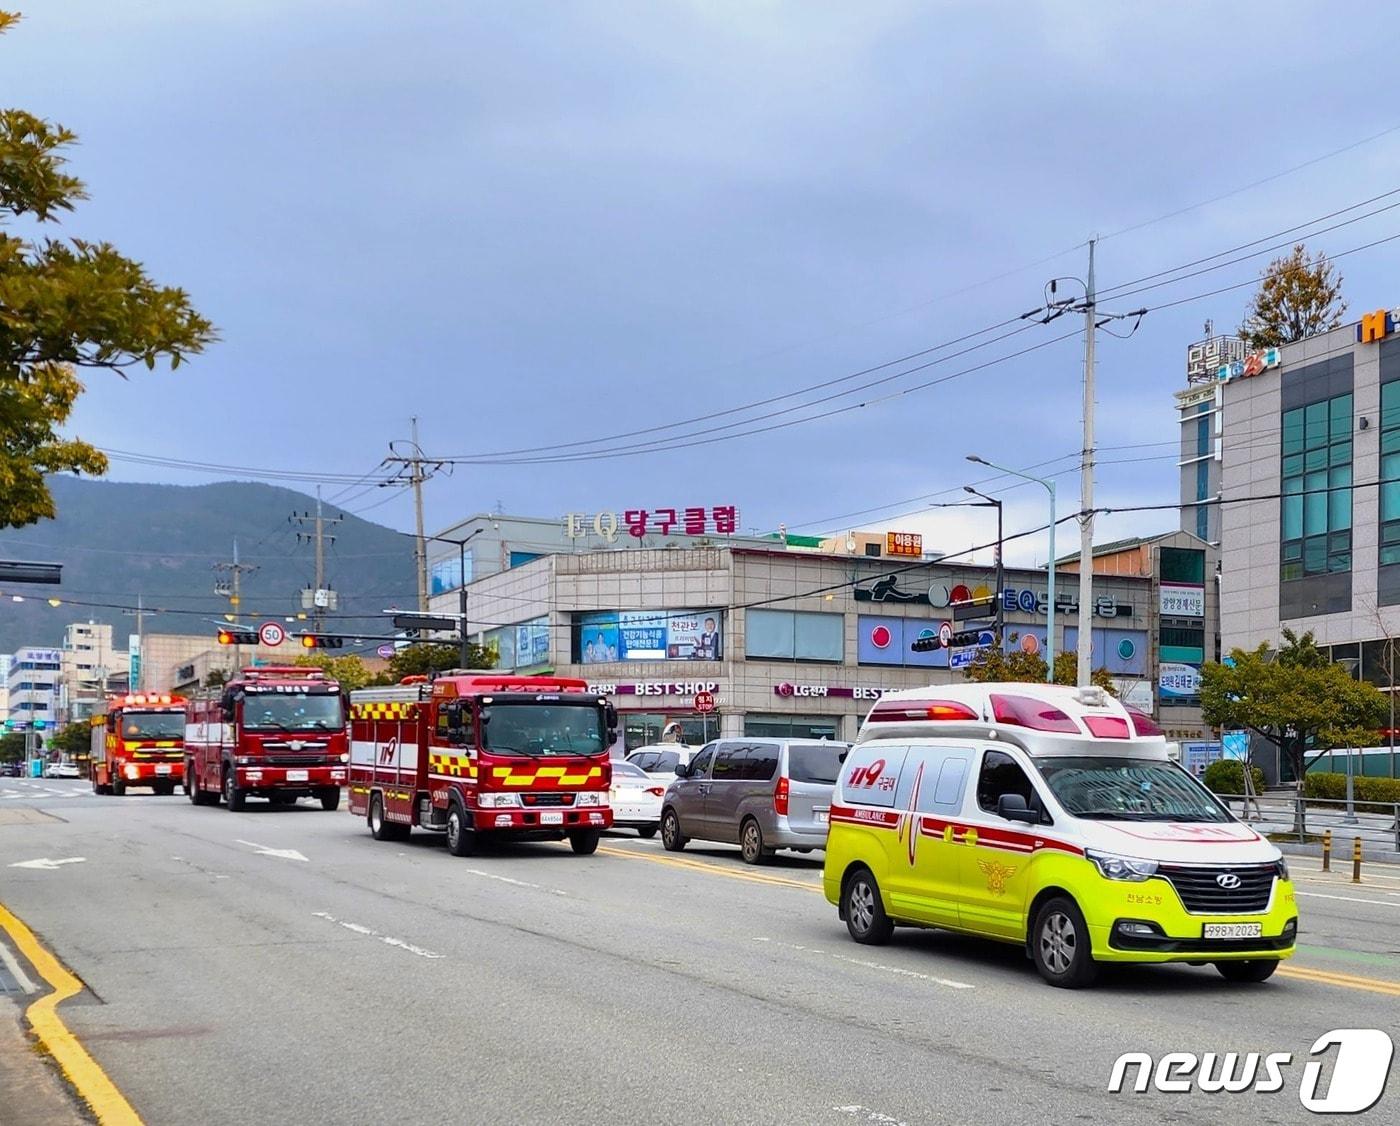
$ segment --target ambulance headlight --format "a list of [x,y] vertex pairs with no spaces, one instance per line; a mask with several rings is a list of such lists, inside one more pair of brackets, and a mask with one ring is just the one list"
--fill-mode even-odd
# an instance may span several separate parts
[[1290,880],[1290,873],[1285,859],[1281,857],[1275,861],[1275,873],[1279,879],[1286,881]]
[[513,793],[501,793],[477,792],[477,805],[482,808],[502,808],[517,807],[519,803],[518,795]]
[[592,807],[607,805],[607,795],[601,791],[591,791],[578,794],[576,801],[578,807]]
[[1156,874],[1158,866],[1157,862],[1091,850],[1086,850],[1085,857],[1095,864],[1101,876],[1111,880],[1138,882],[1144,881]]

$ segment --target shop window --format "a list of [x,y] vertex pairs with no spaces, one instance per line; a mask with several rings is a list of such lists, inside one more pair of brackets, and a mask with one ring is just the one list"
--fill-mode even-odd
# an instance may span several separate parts
[[746,612],[746,656],[753,658],[817,661],[839,663],[844,658],[844,619],[842,614],[751,609]]
[[778,738],[823,739],[834,740],[838,739],[840,719],[836,717],[814,717],[767,715],[750,715],[745,717],[744,732],[748,738]]

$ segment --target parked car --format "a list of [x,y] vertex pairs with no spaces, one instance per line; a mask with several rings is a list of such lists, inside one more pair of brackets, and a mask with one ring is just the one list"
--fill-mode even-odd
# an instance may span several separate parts
[[639,767],[629,762],[613,762],[612,767],[612,781],[609,796],[613,814],[613,827],[618,828],[635,828],[641,838],[649,839],[655,836],[659,828],[662,800],[667,788],[652,778]]
[[8,762],[4,763],[0,763],[0,777],[21,777],[23,774],[23,768],[21,763],[17,762]]
[[676,780],[676,767],[688,764],[700,749],[676,744],[653,744],[638,748],[628,754],[626,761],[637,766],[645,772],[654,780],[661,782],[664,789]]
[[44,772],[46,778],[79,778],[81,775],[77,765],[71,762],[48,763]]
[[819,740],[755,739],[721,739],[703,747],[688,764],[676,767],[676,778],[663,800],[661,831],[665,849],[678,852],[692,839],[739,844],[745,863],[762,864],[780,848],[805,852],[825,847],[832,796],[841,765],[850,749],[849,744]]

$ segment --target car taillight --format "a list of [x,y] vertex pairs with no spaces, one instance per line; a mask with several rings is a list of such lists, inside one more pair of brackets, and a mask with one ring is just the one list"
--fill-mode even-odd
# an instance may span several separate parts
[[1080,734],[1080,728],[1070,716],[1052,704],[1026,696],[993,694],[990,698],[995,722],[1041,731]]
[[1149,716],[1133,709],[1127,709],[1129,719],[1136,737],[1144,737],[1163,736],[1163,729]]
[[779,777],[774,790],[773,801],[775,813],[786,816],[789,811],[789,779],[785,775]]
[[602,785],[605,787],[610,787],[612,782],[613,775],[612,770],[612,759],[606,759],[602,769]]
[[665,788],[654,786],[646,788],[646,793],[655,797],[662,797],[665,793]]
[[1129,739],[1128,723],[1126,719],[1116,716],[1106,716],[1091,715],[1082,717],[1092,736],[1100,738],[1115,739]]

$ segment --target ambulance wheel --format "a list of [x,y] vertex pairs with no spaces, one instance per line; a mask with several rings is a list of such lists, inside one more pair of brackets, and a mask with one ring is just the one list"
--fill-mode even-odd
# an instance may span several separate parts
[[476,834],[467,821],[465,813],[460,805],[453,803],[448,812],[446,826],[446,840],[449,853],[457,857],[472,856],[476,849]]
[[1235,983],[1258,983],[1266,980],[1273,975],[1279,964],[1278,959],[1252,959],[1243,961],[1223,961],[1215,963],[1216,969],[1226,980]]
[[663,846],[667,851],[682,851],[689,841],[682,833],[678,816],[673,809],[667,809],[663,814],[660,827]]
[[229,811],[234,812],[242,811],[245,806],[246,796],[244,792],[237,787],[235,771],[229,769],[224,772],[223,783],[223,799]]
[[601,830],[584,830],[569,833],[569,841],[573,852],[578,855],[592,855],[598,848],[601,836]]
[[1088,928],[1081,911],[1073,900],[1066,897],[1056,897],[1045,902],[1038,911],[1032,929],[1032,955],[1037,969],[1047,984],[1062,988],[1080,988],[1090,985],[1096,979],[1098,967],[1092,957]]
[[124,796],[126,788],[124,780],[119,777],[114,776],[111,786],[111,792],[116,796]]
[[764,863],[775,855],[775,849],[765,848],[761,828],[755,819],[749,818],[744,821],[740,831],[741,857],[746,864],[755,865]]
[[[321,806],[324,811],[334,811],[339,808],[341,797],[340,787],[331,787],[321,791],[319,795]],[[296,804],[294,797],[291,804]]]
[[895,927],[886,914],[877,882],[869,871],[863,868],[855,871],[847,879],[843,892],[843,909],[849,933],[855,941],[862,944],[881,945],[889,941]]

